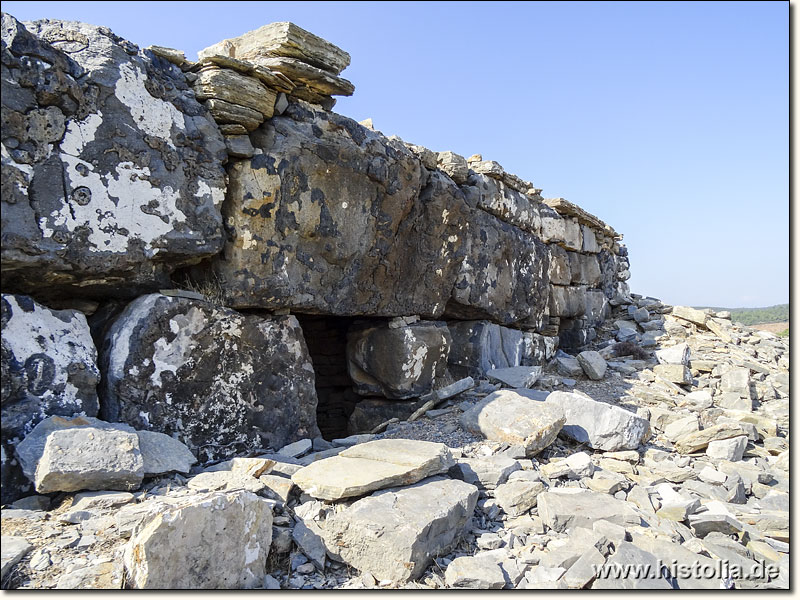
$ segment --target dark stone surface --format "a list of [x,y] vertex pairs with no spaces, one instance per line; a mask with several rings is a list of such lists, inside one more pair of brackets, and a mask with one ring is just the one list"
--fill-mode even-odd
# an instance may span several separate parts
[[23,25],[4,13],[2,24],[2,143],[10,151],[2,156],[2,284],[5,291],[30,293],[41,299],[66,295],[131,297],[166,284],[172,269],[218,252],[222,244],[222,226],[219,208],[225,189],[225,143],[216,125],[196,100],[177,66],[114,35],[106,28],[72,22],[45,20]]
[[31,491],[30,481],[24,477],[14,456],[14,448],[40,421],[50,416],[98,415],[97,383],[100,379],[96,362],[97,355],[84,314],[73,310],[53,311],[35,302],[28,296],[2,294],[0,302],[2,315],[2,358],[0,365],[2,372],[2,502],[9,502]]
[[201,460],[228,456],[266,447],[279,448],[296,440],[320,436],[316,421],[317,398],[314,388],[314,374],[300,328],[294,316],[268,317],[246,315],[202,301],[152,294],[137,299],[128,306],[109,329],[101,353],[104,380],[101,391],[102,419],[127,423],[138,429],[151,430],[177,436]]

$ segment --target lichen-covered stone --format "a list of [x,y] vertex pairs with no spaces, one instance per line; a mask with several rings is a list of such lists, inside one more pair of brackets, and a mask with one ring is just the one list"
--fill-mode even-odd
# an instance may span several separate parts
[[106,335],[101,360],[106,375],[102,387],[102,414],[106,420],[126,422],[138,429],[158,431],[175,436],[188,446],[199,459],[223,456],[263,447],[279,448],[290,442],[320,435],[316,423],[316,396],[313,371],[302,333],[294,316],[268,318],[242,314],[202,301],[152,294],[133,301],[116,319]]
[[85,316],[76,310],[53,311],[25,296],[4,294],[0,302],[2,330],[2,358],[0,364],[2,371],[2,502],[10,502],[30,490],[30,482],[23,476],[14,457],[14,448],[41,420],[53,415],[68,417],[78,415],[95,416],[99,408],[96,388],[100,375],[96,364],[97,354]]
[[445,323],[424,321],[398,328],[391,328],[387,324],[357,327],[352,328],[348,334],[348,370],[358,393],[367,396],[381,395],[393,399],[404,399],[422,396],[432,390],[435,381],[446,373],[447,363],[451,342],[449,331]]
[[222,225],[219,207],[225,192],[225,145],[217,127],[197,101],[177,66],[114,35],[108,29],[75,22],[45,20],[23,25],[4,13],[2,30],[3,134],[2,282],[4,290],[50,296],[103,294],[123,297],[164,286],[172,270],[218,252],[222,244]]

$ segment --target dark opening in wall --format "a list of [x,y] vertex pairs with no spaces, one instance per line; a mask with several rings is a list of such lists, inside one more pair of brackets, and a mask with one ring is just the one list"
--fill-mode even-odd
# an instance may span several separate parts
[[315,372],[315,385],[318,399],[317,422],[324,439],[329,440],[348,436],[347,424],[356,404],[363,399],[353,391],[353,384],[347,369],[346,347],[348,329],[355,319],[350,317],[323,316],[317,315],[295,314],[301,326]]

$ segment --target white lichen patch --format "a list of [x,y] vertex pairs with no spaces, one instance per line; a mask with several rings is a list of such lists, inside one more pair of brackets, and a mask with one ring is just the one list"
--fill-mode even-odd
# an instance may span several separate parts
[[152,385],[160,388],[162,384],[161,376],[163,372],[169,371],[176,375],[179,368],[190,363],[195,344],[193,342],[194,336],[202,331],[208,324],[205,314],[198,308],[193,306],[184,314],[175,315],[171,320],[170,329],[174,331],[173,327],[177,328],[177,336],[169,342],[166,338],[159,338],[154,345],[153,360],[154,370],[150,378]]
[[159,238],[174,230],[174,223],[186,222],[186,215],[176,206],[180,194],[167,185],[162,189],[151,185],[149,168],[140,168],[129,162],[117,164],[116,173],[98,174],[92,165],[74,156],[62,153],[61,157],[66,166],[65,173],[72,190],[83,186],[89,190],[90,198],[86,204],[80,204],[73,199],[67,199],[60,208],[39,219],[39,226],[45,239],[52,237],[57,230],[65,229],[73,233],[77,227],[85,227],[89,229],[88,241],[92,252],[126,253],[131,239],[141,239],[146,249],[154,255],[157,249],[152,246]]
[[153,97],[147,90],[144,85],[146,77],[138,66],[130,63],[125,63],[120,66],[120,77],[115,84],[115,95],[124,105],[128,107],[135,123],[140,130],[147,134],[164,140],[174,149],[171,133],[172,126],[182,131],[185,127],[183,114],[171,103]]
[[404,342],[406,346],[410,351],[408,358],[404,362],[401,367],[404,376],[412,381],[416,381],[420,378],[426,357],[428,352],[428,347],[424,344],[420,344],[414,349],[417,342],[415,337],[410,328],[404,328]]
[[[81,363],[98,378],[99,374],[96,364],[97,354],[85,316],[77,311],[59,311],[62,315],[71,314],[67,321],[63,320],[47,308],[34,302],[32,312],[24,312],[13,295],[3,295],[3,299],[9,303],[11,316],[2,332],[3,341],[19,364],[27,365],[29,391],[34,390],[43,400],[58,399],[60,403],[80,408],[82,400],[78,398],[79,389],[68,382],[68,368],[73,363]],[[52,361],[52,368],[46,368],[42,362],[36,360],[35,355],[43,355]],[[38,389],[34,378],[43,377],[40,381],[42,389]],[[51,376],[52,380],[48,382],[43,378]],[[44,369],[49,373],[44,375]]]
[[205,201],[210,199],[215,207],[220,207],[225,197],[225,189],[223,188],[209,186],[205,181],[199,180],[197,184],[198,189],[194,196]]
[[60,145],[60,152],[71,156],[78,157],[83,149],[91,142],[94,141],[96,133],[103,120],[103,113],[99,111],[96,113],[89,114],[83,121],[70,120],[67,122],[65,134]]

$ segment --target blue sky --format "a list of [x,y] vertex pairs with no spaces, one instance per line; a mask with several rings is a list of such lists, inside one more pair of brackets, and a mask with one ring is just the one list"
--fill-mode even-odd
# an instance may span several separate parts
[[466,156],[479,153],[543,189],[545,197],[564,197],[607,221],[624,236],[631,255],[631,290],[676,304],[728,306],[765,306],[789,301],[789,2],[573,2],[491,3],[114,2],[19,2],[3,1],[3,10],[22,20],[52,17],[104,25],[142,47],[155,44],[183,49],[191,60],[199,49],[270,22],[290,20],[349,51],[353,63],[342,74],[356,85],[355,96],[338,100],[335,111],[359,120],[372,117],[377,130],[438,151],[452,150]]

